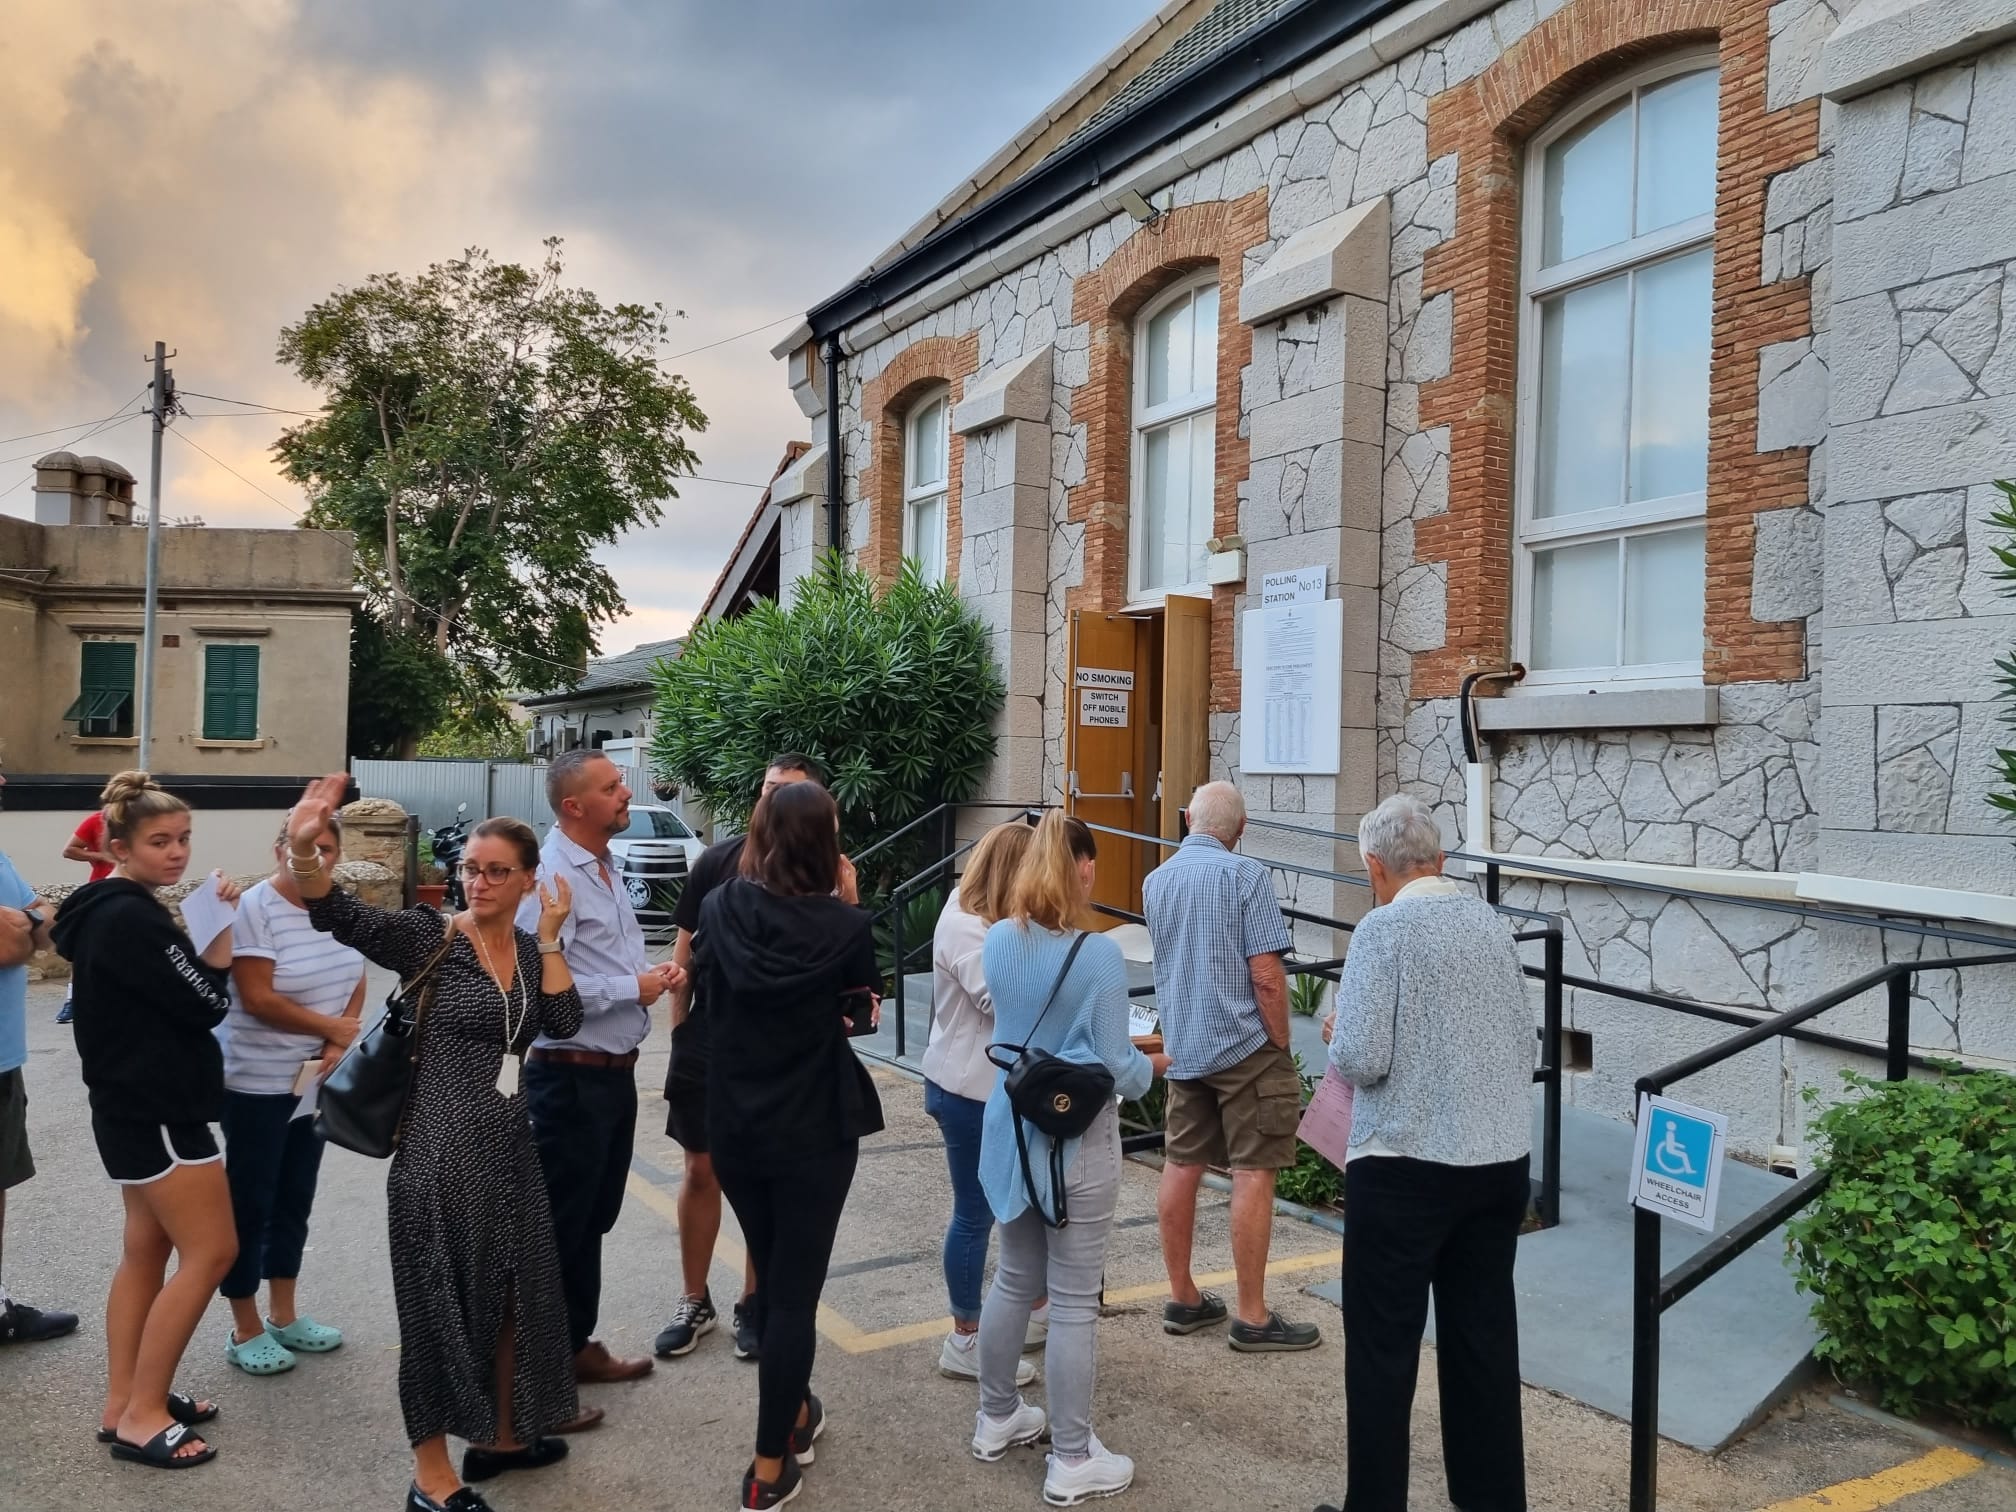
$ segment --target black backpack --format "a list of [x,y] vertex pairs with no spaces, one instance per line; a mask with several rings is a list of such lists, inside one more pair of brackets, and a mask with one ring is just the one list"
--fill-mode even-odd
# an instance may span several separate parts
[[[1030,1204],[1050,1227],[1061,1229],[1068,1225],[1063,1173],[1063,1141],[1083,1136],[1101,1111],[1111,1104],[1115,1088],[1114,1076],[1104,1065],[1072,1062],[1030,1045],[989,1044],[988,1059],[1007,1074],[1002,1085],[1013,1114],[1018,1151]],[[1050,1166],[1056,1216],[1043,1211],[1034,1182],[1024,1128],[1025,1120],[1051,1139]],[[1043,1008],[1028,1034],[1032,1038],[1049,1012],[1087,936],[1081,930],[1073,942]]]

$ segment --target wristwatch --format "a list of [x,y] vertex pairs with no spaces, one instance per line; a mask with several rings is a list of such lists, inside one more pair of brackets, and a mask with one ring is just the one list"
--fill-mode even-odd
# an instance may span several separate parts
[[26,907],[21,910],[27,918],[31,932],[41,929],[47,921],[42,912],[34,907]]
[[550,942],[541,940],[537,942],[538,952],[542,954],[557,954],[562,952],[562,943],[556,940]]

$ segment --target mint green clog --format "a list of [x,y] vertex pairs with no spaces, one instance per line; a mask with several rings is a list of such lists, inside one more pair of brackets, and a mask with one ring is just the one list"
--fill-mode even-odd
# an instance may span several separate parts
[[226,1358],[228,1363],[254,1376],[276,1375],[294,1369],[296,1362],[294,1355],[268,1332],[262,1332],[241,1344],[227,1334]]
[[265,1324],[266,1334],[286,1348],[295,1352],[322,1353],[336,1350],[343,1342],[343,1334],[339,1329],[320,1323],[303,1314],[293,1322],[284,1326],[278,1325],[268,1319]]

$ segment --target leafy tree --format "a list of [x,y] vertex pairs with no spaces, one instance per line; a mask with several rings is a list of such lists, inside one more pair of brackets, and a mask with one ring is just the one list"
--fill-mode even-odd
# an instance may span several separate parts
[[525,761],[530,721],[512,721],[501,706],[476,709],[458,705],[420,739],[417,753],[420,757],[473,759],[494,762]]
[[745,825],[771,754],[800,750],[822,763],[841,811],[843,848],[854,851],[941,803],[971,797],[995,751],[991,722],[1006,697],[984,627],[962,604],[951,585],[926,586],[912,562],[885,591],[835,553],[827,553],[790,608],[765,600],[738,618],[696,625],[677,660],[659,664],[651,757],[654,774],[677,781],[726,826]]
[[348,754],[354,758],[394,758],[412,753],[406,747],[412,732],[431,729],[444,715],[457,679],[454,667],[424,637],[391,635],[374,610],[367,607],[353,612],[348,710]]
[[[686,439],[707,424],[685,379],[660,367],[667,317],[662,305],[605,304],[591,291],[563,285],[560,242],[552,239],[538,268],[498,262],[476,248],[419,275],[381,274],[318,303],[279,336],[278,358],[323,394],[323,412],[284,432],[274,449],[284,473],[308,493],[307,525],[353,531],[372,615],[387,639],[423,648],[452,671],[456,697],[479,709],[511,687],[552,687],[596,649],[596,631],[624,608],[615,581],[592,554],[626,530],[655,522],[697,460]],[[380,698],[376,712],[397,722],[399,754],[412,755],[429,723],[395,699]]]

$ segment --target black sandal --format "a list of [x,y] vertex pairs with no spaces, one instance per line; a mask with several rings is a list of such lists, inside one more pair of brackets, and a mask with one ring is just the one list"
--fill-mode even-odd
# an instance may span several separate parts
[[[172,1469],[190,1468],[207,1463],[216,1457],[218,1451],[184,1424],[175,1423],[157,1433],[143,1445],[135,1445],[115,1437],[110,1446],[112,1458],[144,1464],[153,1468]],[[200,1454],[181,1455],[176,1452],[186,1441],[204,1445]]]
[[[220,1409],[215,1402],[205,1406],[187,1392],[171,1391],[166,1397],[166,1407],[172,1419],[185,1426],[194,1426],[210,1422],[218,1417]],[[109,1445],[117,1441],[116,1429],[100,1428],[95,1437],[99,1443]]]

